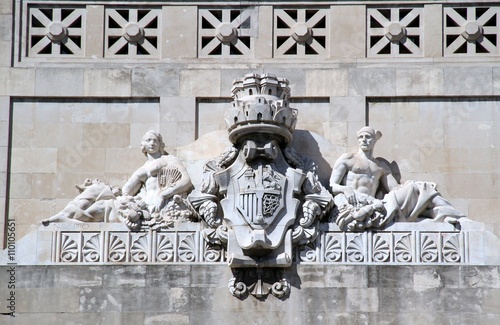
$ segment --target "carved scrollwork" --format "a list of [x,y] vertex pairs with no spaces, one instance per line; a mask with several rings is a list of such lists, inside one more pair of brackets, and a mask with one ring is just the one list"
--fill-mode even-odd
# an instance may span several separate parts
[[212,245],[208,243],[205,243],[204,259],[208,262],[215,262],[220,261],[222,254],[222,250],[220,245]]
[[85,262],[98,262],[100,258],[100,238],[99,234],[94,234],[90,239],[86,241],[83,247],[83,258]]
[[458,234],[453,236],[452,236],[444,242],[443,251],[443,257],[446,262],[457,263],[455,262],[460,262],[461,257],[460,256],[460,246]]
[[399,262],[406,262],[404,263],[412,262],[413,257],[412,256],[412,251],[411,238],[410,234],[408,234],[403,236],[396,242],[395,249],[395,253],[396,261]]
[[134,240],[131,249],[131,257],[132,261],[137,262],[147,262],[148,258],[148,245],[147,234],[145,234]]
[[387,262],[390,256],[390,249],[389,245],[385,239],[382,236],[375,234],[373,238],[373,252],[372,257],[374,262]]
[[173,260],[174,252],[174,247],[170,239],[165,235],[159,235],[158,238],[157,250],[156,255],[156,259],[160,262],[170,262]]
[[348,260],[351,262],[363,262],[364,260],[364,245],[362,236],[361,234],[356,236],[351,240],[350,240],[347,246],[347,250],[346,251]]
[[271,293],[278,298],[282,298],[286,296],[290,293],[290,285],[286,278],[281,279],[281,280],[274,283],[271,288]]
[[342,256],[342,248],[340,243],[337,239],[332,236],[328,236],[326,237],[325,250],[325,261],[328,262],[338,262],[341,260]]
[[62,262],[76,262],[78,257],[78,246],[76,242],[69,236],[67,235],[63,235],[62,237],[61,250],[60,257]]
[[117,236],[111,235],[110,236],[109,250],[108,257],[111,262],[122,262],[125,260],[126,254],[126,247],[125,243]]
[[234,296],[238,298],[242,298],[247,296],[248,294],[248,289],[245,283],[243,282],[237,281],[237,277],[233,277],[229,280],[228,285],[228,289],[230,293]]
[[305,228],[299,225],[298,225],[293,229],[292,234],[292,241],[294,244],[301,245],[307,244],[313,242],[316,238],[317,237],[319,232],[315,224],[308,228]]
[[421,246],[421,257],[423,262],[436,262],[438,258],[438,253],[437,246],[434,240],[433,240],[428,236],[423,236],[423,238]]
[[194,234],[189,234],[191,235],[187,235],[182,241],[181,239],[178,250],[179,256],[180,261],[185,262],[194,262],[196,258],[196,243],[195,239]]
[[309,243],[309,244],[303,246],[301,250],[299,252],[301,261],[308,262],[315,262],[317,258],[316,249],[315,245],[313,243]]

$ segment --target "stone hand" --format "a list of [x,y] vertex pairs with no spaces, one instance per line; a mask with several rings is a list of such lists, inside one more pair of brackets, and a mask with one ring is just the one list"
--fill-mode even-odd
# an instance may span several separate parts
[[347,187],[343,192],[349,204],[353,205],[351,206],[356,206],[357,204],[357,199],[355,193],[351,188]]

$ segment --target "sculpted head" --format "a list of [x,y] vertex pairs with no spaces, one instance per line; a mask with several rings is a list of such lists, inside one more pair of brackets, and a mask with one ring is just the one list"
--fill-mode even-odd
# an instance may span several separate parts
[[377,131],[371,127],[367,126],[366,126],[362,128],[357,132],[358,143],[360,148],[360,149],[364,151],[373,150],[374,147],[377,140],[381,138],[382,134],[380,131]]
[[141,149],[143,153],[147,156],[147,154],[154,154],[158,152],[163,155],[168,153],[164,150],[165,146],[165,145],[162,139],[162,136],[157,132],[152,130],[148,130],[144,135],[141,142]]

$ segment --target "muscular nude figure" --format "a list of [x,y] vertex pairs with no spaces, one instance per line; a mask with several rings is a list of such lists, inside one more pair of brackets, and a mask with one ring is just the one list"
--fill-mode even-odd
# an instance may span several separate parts
[[369,127],[364,127],[358,131],[358,139],[359,149],[357,153],[351,154],[343,154],[335,163],[330,181],[331,190],[334,195],[343,193],[350,204],[354,205],[357,204],[357,194],[364,194],[372,197],[376,196],[380,184],[387,193],[399,184],[392,174],[390,168],[383,162],[373,157],[374,146],[377,140],[381,137],[381,133]]
[[437,192],[435,184],[429,182],[409,181],[400,186],[392,173],[390,167],[382,160],[373,157],[373,152],[376,141],[381,137],[381,133],[370,127],[363,127],[357,132],[359,148],[358,152],[353,154],[343,154],[335,163],[330,181],[330,185],[338,212],[336,220],[340,228],[346,227],[350,230],[384,226],[393,221],[416,221],[420,218],[430,218],[436,221],[443,221],[454,223],[459,219],[466,216],[457,210]]

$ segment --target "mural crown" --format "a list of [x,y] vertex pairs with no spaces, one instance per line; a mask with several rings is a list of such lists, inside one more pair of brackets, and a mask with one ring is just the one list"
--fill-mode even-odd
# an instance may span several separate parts
[[229,138],[232,143],[238,143],[249,135],[266,134],[279,141],[287,144],[291,142],[293,133],[297,122],[298,111],[290,107],[289,103],[290,91],[288,79],[282,78],[278,78],[271,74],[246,74],[243,79],[237,79],[233,82],[232,93],[233,100],[232,107],[225,113],[225,120],[228,128]]

